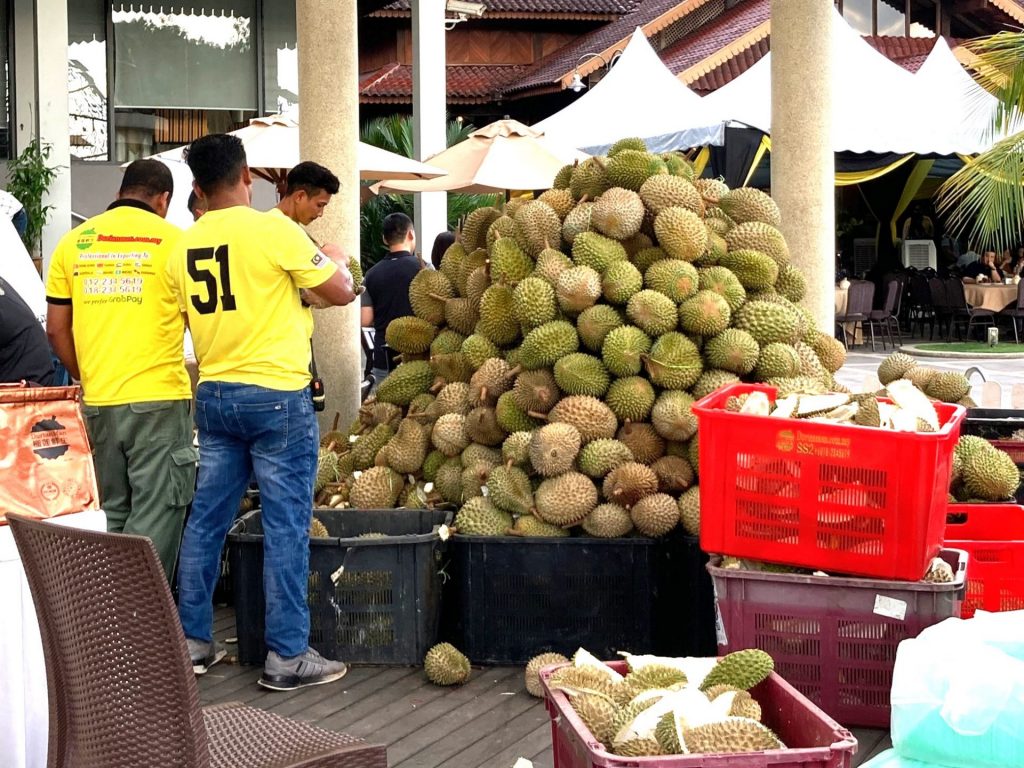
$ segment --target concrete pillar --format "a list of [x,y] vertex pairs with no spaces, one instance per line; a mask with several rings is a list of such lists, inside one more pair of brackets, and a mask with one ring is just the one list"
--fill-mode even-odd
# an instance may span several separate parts
[[[413,61],[413,109],[414,153],[417,159],[424,160],[446,148],[446,49],[444,21],[446,0],[412,0]],[[435,236],[447,228],[447,193],[443,192],[417,193],[414,197],[414,220],[417,230],[417,247],[427,263]]]
[[70,131],[68,108],[68,23],[67,4],[65,0],[37,0],[37,29],[38,135],[41,143],[51,145],[49,165],[57,167],[57,174],[43,203],[51,206],[48,222],[42,233],[42,252],[44,260],[44,274],[58,241],[71,227]]
[[[340,179],[341,187],[321,218],[309,229],[318,240],[338,243],[347,254],[359,255],[359,183],[357,161],[359,130],[358,102],[357,3],[332,0],[296,0],[297,40],[301,113],[300,120],[300,159],[318,162],[330,168]],[[359,406],[359,386],[362,376],[358,298],[351,306],[315,311],[314,349],[319,373],[325,384],[327,405],[321,416],[321,430],[331,423],[337,411],[343,429],[353,421]]]
[[771,193],[782,212],[782,228],[795,264],[806,275],[808,287],[803,303],[812,313],[823,331],[830,333],[834,325],[835,233],[834,175],[834,156],[831,144],[832,105],[832,67],[830,51],[833,4],[825,0],[771,0],[772,152]]

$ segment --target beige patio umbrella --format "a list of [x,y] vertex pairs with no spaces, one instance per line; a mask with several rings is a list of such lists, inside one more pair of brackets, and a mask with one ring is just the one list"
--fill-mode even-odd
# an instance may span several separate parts
[[[241,139],[245,147],[248,163],[252,173],[280,187],[290,169],[301,162],[299,147],[299,124],[297,111],[290,111],[286,113],[251,119],[249,126],[230,132]],[[416,161],[360,141],[357,152],[357,163],[361,180],[375,180],[384,178],[425,179],[446,175],[445,169]],[[182,146],[151,156],[160,160],[182,161]]]
[[448,175],[428,180],[401,180],[396,175],[370,187],[375,192],[406,192],[457,191],[469,193],[488,193],[507,190],[534,190],[550,188],[559,169],[565,165],[589,157],[576,149],[558,144],[534,129],[514,120],[507,119],[494,122],[472,133],[463,141],[429,158],[430,165],[445,169]]

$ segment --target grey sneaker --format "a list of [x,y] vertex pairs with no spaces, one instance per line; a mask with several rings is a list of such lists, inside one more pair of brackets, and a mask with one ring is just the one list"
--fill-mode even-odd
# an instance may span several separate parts
[[197,675],[205,674],[209,668],[224,658],[226,651],[218,647],[215,642],[202,641],[186,637],[186,641],[194,672]]
[[343,662],[325,659],[315,649],[309,648],[301,655],[287,659],[272,651],[268,651],[262,675],[258,682],[262,687],[278,691],[288,691],[303,687],[330,683],[343,677],[347,672],[347,665]]

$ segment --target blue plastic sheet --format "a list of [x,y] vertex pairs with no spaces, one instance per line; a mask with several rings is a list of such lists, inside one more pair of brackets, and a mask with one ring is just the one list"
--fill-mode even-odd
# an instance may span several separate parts
[[[979,611],[973,620],[949,619],[923,631],[918,638],[900,643],[894,670],[892,692],[892,741],[898,757],[953,768],[1019,768],[1024,765],[1024,611],[993,614]],[[876,768],[918,768],[912,763],[871,763]]]
[[861,768],[947,768],[939,764],[920,761],[902,757],[897,753],[895,749],[889,749],[876,756],[871,760],[861,765]]

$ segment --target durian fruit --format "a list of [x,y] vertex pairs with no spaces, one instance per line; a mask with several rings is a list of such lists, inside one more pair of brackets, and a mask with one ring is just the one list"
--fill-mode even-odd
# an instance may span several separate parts
[[628,149],[646,153],[647,149],[646,143],[641,138],[635,137],[625,137],[614,142],[607,152],[607,157],[611,158],[623,150]]
[[[420,360],[400,363],[378,386],[376,393],[377,401],[399,405],[409,405],[416,396],[427,392],[434,380],[434,374],[429,362]],[[422,270],[419,275],[432,270]]]
[[604,192],[596,201],[591,213],[591,222],[598,232],[608,237],[621,241],[630,238],[639,232],[645,215],[644,203],[637,192],[617,187],[612,187]]
[[[657,493],[658,485],[658,476],[648,465],[633,461],[621,464],[610,471],[605,478],[603,484],[603,495],[607,500],[628,508],[635,504],[646,496]],[[636,518],[632,521],[636,524]]]
[[583,445],[592,440],[615,437],[618,421],[614,414],[604,402],[593,397],[585,396],[570,396],[561,399],[548,413],[548,422],[561,422],[573,425],[580,434]]
[[693,211],[677,206],[671,206],[660,211],[656,216],[654,222],[654,230],[660,247],[671,257],[690,262],[696,261],[706,250],[708,242],[708,232],[701,219]]
[[515,466],[522,468],[530,466],[529,453],[529,447],[532,437],[532,431],[520,431],[510,434],[502,444],[502,457],[506,465]]
[[651,424],[642,422],[640,423],[626,422],[616,434],[617,439],[624,443],[630,450],[638,463],[649,466],[666,453],[666,444]]
[[514,289],[512,307],[515,318],[527,332],[533,328],[556,319],[558,312],[558,308],[554,289],[552,285],[540,277],[529,276],[519,282]]
[[596,692],[586,692],[572,695],[572,705],[574,709],[589,730],[603,745],[610,746],[614,735],[614,722],[619,709],[614,700],[609,696]]
[[314,494],[318,493],[329,483],[336,481],[338,478],[338,456],[335,452],[327,450],[325,447],[318,450],[317,466],[314,484]]
[[659,174],[668,174],[666,163],[655,155],[649,153],[631,149],[623,149],[607,160],[606,169],[608,181],[613,185],[636,191],[640,189],[645,181],[652,176]]
[[638,327],[631,325],[621,325],[608,331],[601,347],[602,360],[610,373],[616,376],[628,376],[638,374],[641,370],[643,356],[650,352],[652,344],[651,338]]
[[676,500],[664,493],[657,493],[645,496],[636,502],[629,511],[634,524],[639,532],[647,536],[654,537],[662,536],[672,530],[679,522],[679,515]]
[[529,453],[532,466],[543,477],[552,477],[562,474],[572,468],[582,442],[581,434],[573,425],[562,422],[548,423],[534,432],[530,442]]
[[587,395],[600,398],[604,396],[610,383],[610,377],[607,370],[601,360],[585,353],[574,353],[565,356],[556,362],[553,369],[554,377],[559,389],[563,392],[570,395]]
[[644,273],[643,278],[645,287],[662,293],[678,304],[691,297],[698,290],[699,282],[699,275],[697,269],[687,262],[676,259],[665,259],[651,264]]
[[531,330],[524,338],[520,348],[520,365],[527,370],[550,367],[562,357],[577,351],[579,346],[579,337],[575,327],[570,323],[563,320],[556,320],[539,326]]
[[385,509],[394,507],[399,495],[403,489],[404,483],[402,476],[389,467],[383,466],[375,466],[361,472],[352,485],[349,495],[349,501],[352,508],[359,509]]
[[690,754],[720,754],[752,752],[785,749],[785,746],[771,730],[755,720],[742,717],[729,717],[721,721],[709,723],[686,729],[682,731],[683,742],[681,746]]
[[746,249],[752,249],[768,255],[776,262],[780,269],[789,264],[790,258],[789,249],[781,232],[774,226],[758,221],[751,221],[737,224],[729,229],[725,236],[729,252]]
[[614,305],[626,305],[643,288],[644,282],[642,273],[630,261],[620,261],[610,264],[605,270],[601,279],[602,293],[605,300]]
[[536,258],[548,244],[557,240],[561,233],[562,221],[557,212],[546,202],[539,199],[523,203],[515,212],[513,216],[515,240],[530,258]]
[[440,643],[429,649],[424,660],[424,670],[428,679],[433,683],[440,686],[460,685],[468,680],[471,671],[469,659],[449,643]]
[[677,323],[677,308],[675,303],[668,297],[657,291],[649,289],[644,289],[633,295],[629,300],[626,306],[626,314],[630,321],[645,333],[652,337],[656,337],[675,328]]
[[749,187],[740,187],[729,191],[719,199],[719,207],[734,221],[738,224],[742,224],[746,222],[761,222],[777,228],[781,225],[781,217],[777,204],[765,193],[757,189]]
[[731,312],[735,312],[748,300],[746,291],[735,275],[729,270],[723,267],[713,266],[698,270],[698,289],[702,291],[712,291],[719,294],[727,303]]
[[732,685],[742,690],[748,690],[761,682],[770,675],[774,668],[774,662],[769,654],[759,649],[747,649],[730,653],[720,659],[700,684],[701,691],[720,684]]
[[466,501],[456,514],[454,525],[457,533],[465,535],[503,536],[513,524],[512,516],[496,507],[487,497],[477,496]]
[[649,178],[640,186],[639,195],[648,211],[654,216],[671,207],[677,207],[687,209],[698,215],[704,213],[704,201],[696,187],[687,180],[677,176],[667,175],[657,175]]
[[732,314],[727,300],[715,291],[707,290],[700,290],[694,295],[680,304],[678,308],[678,319],[680,329],[692,336],[714,336],[721,333],[727,329],[730,323]]
[[747,249],[742,250],[730,251],[719,260],[719,265],[731,270],[747,291],[761,291],[773,288],[779,276],[779,269],[777,263],[769,256],[758,251]]
[[539,671],[544,667],[557,664],[567,664],[570,660],[561,654],[549,652],[539,654],[530,659],[526,665],[524,677],[525,687],[529,695],[539,698],[544,698],[544,691],[540,681]]
[[676,332],[667,332],[658,337],[648,354],[642,356],[644,366],[652,383],[667,390],[686,390],[695,384],[704,371],[704,363],[696,346],[686,335]]
[[658,477],[660,493],[678,494],[690,487],[694,483],[695,476],[687,459],[677,456],[666,455],[656,460],[651,466]]
[[1005,452],[988,446],[988,450],[977,450],[969,454],[962,462],[960,470],[965,488],[975,498],[991,501],[1004,501],[1013,497],[1021,483],[1021,475],[1012,457]]
[[328,538],[330,535],[328,530],[322,521],[315,517],[312,517],[309,533],[310,538]]
[[694,485],[679,496],[678,503],[679,518],[683,528],[690,536],[700,536],[700,493],[698,485]]
[[494,405],[500,396],[511,387],[509,364],[502,357],[493,357],[485,360],[482,364],[473,374],[470,380],[467,396],[470,404],[474,406],[481,405]]
[[548,204],[553,209],[560,219],[564,219],[567,214],[572,210],[576,202],[567,188],[565,189],[552,188],[540,194],[537,199]]
[[494,468],[488,473],[486,481],[488,492],[488,498],[500,509],[516,515],[528,515],[533,507],[533,494],[529,478],[524,471],[515,467],[507,467],[503,465]]
[[612,382],[605,396],[605,401],[616,417],[623,421],[641,421],[647,418],[654,404],[656,395],[653,386],[646,378],[639,376],[632,376],[619,378]]
[[621,464],[635,460],[632,453],[626,445],[617,440],[611,439],[595,439],[582,447],[577,457],[577,465],[580,471],[592,478],[601,479],[613,469]]
[[591,479],[578,472],[567,472],[559,476],[543,480],[537,488],[534,495],[535,499],[536,515],[543,520],[554,525],[569,526],[578,524],[597,506],[598,500],[597,490]]
[[552,372],[544,367],[533,371],[523,371],[516,378],[512,392],[517,406],[525,412],[540,415],[548,413],[558,400],[560,396],[559,390]]
[[400,474],[411,474],[419,471],[422,466],[430,444],[431,428],[423,425],[413,418],[407,418],[402,420],[396,433],[378,453],[374,463],[388,466]]
[[708,362],[710,367],[729,371],[741,376],[751,373],[757,364],[760,353],[760,347],[754,338],[747,332],[738,329],[730,328],[711,338],[706,342],[703,353]]
[[613,329],[623,325],[623,318],[621,313],[614,307],[604,304],[598,304],[585,310],[577,317],[576,326],[580,340],[585,347],[594,352],[600,353],[605,339],[608,334]]
[[689,440],[697,431],[697,420],[692,411],[693,399],[688,393],[678,390],[665,390],[658,397],[652,409],[651,418],[652,423],[658,434],[666,440],[681,441]]
[[633,524],[629,511],[617,504],[611,503],[605,503],[597,506],[583,519],[581,526],[588,535],[600,538],[614,538],[626,536],[633,530]]
[[[594,206],[593,202],[584,201],[577,204],[565,217],[562,224],[561,239],[570,251],[575,244],[575,240],[580,234],[590,231],[591,225],[591,215]],[[538,265],[544,260],[544,253],[538,259]],[[549,278],[545,274],[545,280]]]
[[932,376],[925,386],[924,391],[930,397],[944,402],[955,403],[970,393],[970,383],[962,373],[951,371],[941,371]]
[[616,240],[604,236],[596,232],[588,231],[583,231],[576,236],[572,244],[572,261],[577,266],[588,266],[599,274],[603,274],[607,267],[614,262],[627,260],[628,255],[623,245]]
[[917,360],[913,357],[907,354],[899,352],[894,352],[884,359],[879,365],[877,372],[878,379],[883,385],[887,385],[893,381],[903,378],[909,370],[917,365]]
[[513,526],[507,533],[512,536],[531,537],[554,538],[566,537],[570,535],[566,528],[545,522],[533,515],[522,515],[517,517]]
[[616,691],[622,677],[609,668],[607,672],[601,667],[605,667],[599,661],[597,665],[580,665],[576,663],[574,658],[572,666],[560,668],[553,673],[549,679],[549,687],[562,690],[591,691],[600,693],[611,698],[615,697]]

